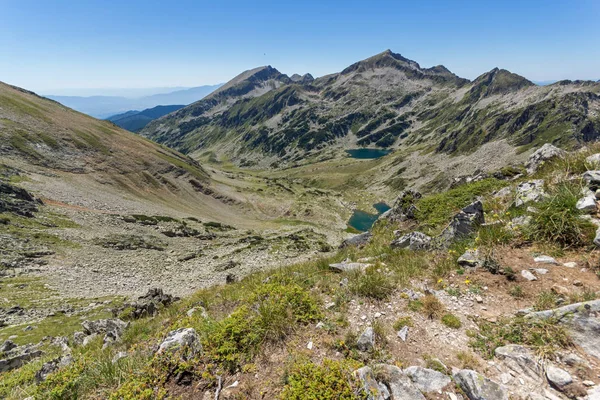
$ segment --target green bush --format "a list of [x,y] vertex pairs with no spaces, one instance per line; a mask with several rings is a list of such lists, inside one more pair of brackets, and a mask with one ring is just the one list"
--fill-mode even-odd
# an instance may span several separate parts
[[450,313],[444,315],[441,319],[442,323],[446,326],[455,329],[461,328],[462,324],[459,318],[454,315]]
[[545,243],[549,242],[558,244],[567,247],[576,247],[589,246],[592,242],[595,232],[595,226],[588,221],[581,218],[582,214],[575,206],[581,195],[581,188],[577,185],[565,182],[559,184],[551,190],[548,197],[536,205],[537,212],[533,213],[532,218],[525,232],[526,236],[531,240]]
[[281,399],[290,400],[303,400],[307,399],[332,400],[357,400],[362,398],[357,395],[357,387],[352,376],[352,371],[358,367],[358,364],[346,361],[336,361],[325,359],[321,365],[308,361],[294,364],[287,373],[286,385],[281,395]]
[[391,278],[378,271],[373,268],[370,268],[364,273],[354,275],[350,283],[350,289],[352,293],[361,296],[381,300],[387,299],[391,294],[394,288]]

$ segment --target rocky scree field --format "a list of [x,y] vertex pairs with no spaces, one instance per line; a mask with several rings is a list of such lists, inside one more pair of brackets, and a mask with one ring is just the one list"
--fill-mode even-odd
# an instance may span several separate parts
[[[401,191],[391,210],[382,216],[371,231],[345,242],[336,254],[270,271],[262,271],[199,291],[179,300],[160,290],[151,290],[137,300],[123,300],[111,307],[113,317],[83,321],[77,333],[26,345],[17,337],[4,342],[0,391],[5,398],[100,398],[123,399],[188,398],[377,399],[597,399],[600,393],[599,314],[600,236],[597,195],[600,187],[600,148],[593,146],[571,153],[548,145],[533,153],[526,164],[512,174],[474,176],[445,191],[423,195],[414,190]],[[119,239],[108,241],[110,246],[138,246]]]

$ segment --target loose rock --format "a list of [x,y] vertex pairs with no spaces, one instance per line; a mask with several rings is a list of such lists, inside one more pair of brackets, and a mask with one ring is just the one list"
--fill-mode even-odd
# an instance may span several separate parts
[[507,391],[497,383],[471,370],[461,370],[454,374],[454,380],[466,394],[470,400],[507,400],[509,399]]
[[365,352],[371,351],[374,347],[375,343],[375,336],[374,331],[372,327],[368,327],[360,336],[357,341],[357,346],[358,350]]

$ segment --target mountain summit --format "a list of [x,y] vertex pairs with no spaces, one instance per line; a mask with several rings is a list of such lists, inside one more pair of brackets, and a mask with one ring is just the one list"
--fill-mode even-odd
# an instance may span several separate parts
[[187,153],[209,151],[243,165],[277,165],[301,162],[311,155],[355,147],[406,148],[417,146],[448,153],[469,152],[490,141],[505,139],[514,146],[534,146],[548,140],[561,144],[586,141],[600,137],[600,123],[591,110],[600,106],[600,85],[592,82],[558,83],[541,87],[514,73],[496,68],[471,81],[457,76],[442,65],[426,68],[399,54],[388,50],[355,63],[340,72],[314,79],[309,75],[288,77],[269,65],[244,72],[206,98],[149,124],[141,133],[147,137]]

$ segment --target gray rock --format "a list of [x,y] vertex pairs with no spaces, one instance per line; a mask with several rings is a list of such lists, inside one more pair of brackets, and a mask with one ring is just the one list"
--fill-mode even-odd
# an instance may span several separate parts
[[67,354],[62,356],[45,363],[42,365],[41,369],[36,372],[35,377],[36,382],[39,383],[45,380],[48,375],[57,371],[61,368],[65,367],[71,364],[73,361],[71,354]]
[[509,186],[507,186],[497,191],[494,195],[495,198],[502,198],[507,197],[512,194],[512,188]]
[[128,356],[127,352],[120,351],[113,357],[112,362],[114,364],[118,362],[120,360],[124,358],[128,357]]
[[404,326],[397,332],[397,336],[403,341],[406,342],[409,329],[409,327],[408,326]]
[[582,177],[590,189],[595,190],[600,186],[600,170],[591,170],[593,171],[588,171],[583,174]]
[[181,328],[170,332],[160,345],[158,351],[160,353],[181,349],[185,350],[189,354],[194,355],[202,351],[202,347],[199,337],[194,328]]
[[548,273],[548,269],[540,268],[535,268],[533,269],[532,269],[536,274],[540,275],[544,275]]
[[501,360],[502,360],[505,365],[519,375],[526,376],[536,381],[538,381],[542,375],[543,371],[541,364],[533,354],[533,353],[526,348],[519,345],[512,344],[496,348],[495,352],[495,356]]
[[0,353],[6,353],[18,347],[15,343],[10,340],[6,340],[0,347]]
[[437,371],[417,366],[412,366],[405,369],[404,372],[411,380],[415,386],[423,393],[438,392],[451,383],[451,378]]
[[421,400],[425,400],[425,398],[409,377],[405,375],[401,369],[393,365],[379,364],[373,368],[383,377],[382,381],[389,387],[392,400],[401,399]]
[[551,264],[555,265],[559,265],[559,263],[553,258],[549,256],[543,255],[542,255],[534,258],[534,262],[538,263]]
[[483,205],[481,201],[475,201],[464,208],[454,216],[449,225],[443,230],[438,239],[444,246],[456,240],[474,233],[481,224],[485,223],[483,208]]
[[567,305],[556,309],[529,313],[524,318],[541,319],[552,319],[559,323],[564,325],[569,331],[570,335],[574,342],[582,348],[587,354],[600,359],[600,299],[591,301]]
[[560,390],[566,386],[573,382],[571,375],[566,371],[553,365],[548,365],[546,371],[546,376],[550,384],[554,387]]
[[497,383],[481,375],[474,371],[464,369],[466,370],[461,370],[454,374],[454,379],[470,400],[509,400],[507,390]]
[[470,267],[474,268],[480,265],[481,261],[479,253],[477,250],[468,250],[458,258],[457,263],[462,266],[465,267]]
[[515,229],[513,228],[527,226],[530,222],[532,218],[531,216],[525,215],[526,216],[521,216],[513,218],[510,223],[510,228]]
[[600,153],[596,153],[585,158],[587,159],[585,160],[587,164],[593,166],[600,167]]
[[553,159],[560,158],[564,157],[565,151],[556,147],[546,142],[543,146],[530,155],[525,165],[528,173],[531,174],[537,171],[545,162]]
[[348,258],[340,263],[334,263],[329,265],[330,269],[336,272],[343,272],[360,271],[364,271],[369,267],[373,265],[371,264],[365,263],[351,262]]
[[417,250],[423,250],[428,248],[432,238],[420,232],[411,232],[396,239],[391,242],[390,246],[394,248],[407,248],[414,251]]
[[105,347],[111,344],[119,341],[124,331],[129,325],[128,323],[117,318],[112,319],[104,319],[93,321],[84,321],[82,325],[84,333],[89,336],[95,335],[104,334],[104,338],[103,342]]
[[588,393],[587,400],[600,400],[600,386],[597,386],[593,388],[589,390],[588,389]]
[[390,221],[397,222],[415,218],[415,213],[417,210],[415,202],[422,197],[421,193],[410,189],[402,192],[396,199],[391,209],[382,214],[378,219],[386,219]]
[[522,270],[521,273],[522,277],[529,281],[536,281],[537,279],[530,271],[526,270]]
[[363,333],[359,337],[357,341],[357,347],[359,351],[367,352],[373,350],[375,343],[375,336],[374,331],[372,327],[367,327]]
[[542,200],[546,194],[545,195],[544,188],[544,180],[540,179],[521,183],[517,186],[516,191],[515,206],[518,207],[530,202],[536,202]]
[[349,238],[344,240],[339,247],[344,248],[354,246],[360,247],[364,246],[369,243],[373,235],[369,232],[363,232],[365,233],[358,234]]
[[83,347],[87,346],[90,342],[92,342],[95,338],[99,336],[98,334],[93,334],[91,335],[86,336],[83,338],[82,345]]
[[581,211],[586,213],[590,213],[591,214],[596,212],[597,208],[596,198],[595,193],[591,192],[579,200],[576,204],[576,208]]
[[371,368],[367,366],[360,368],[353,373],[355,377],[359,379],[362,385],[362,391],[366,396],[367,400],[387,400],[390,396],[390,395],[386,387],[377,382],[374,376],[374,374]]
[[21,346],[23,347],[18,347],[11,350],[8,357],[0,360],[0,372],[6,372],[15,369],[19,368],[26,364],[30,361],[43,355],[42,351],[33,346]]
[[562,362],[569,366],[573,367],[580,366],[585,366],[585,367],[589,366],[588,362],[584,359],[573,353],[569,353],[561,357]]

